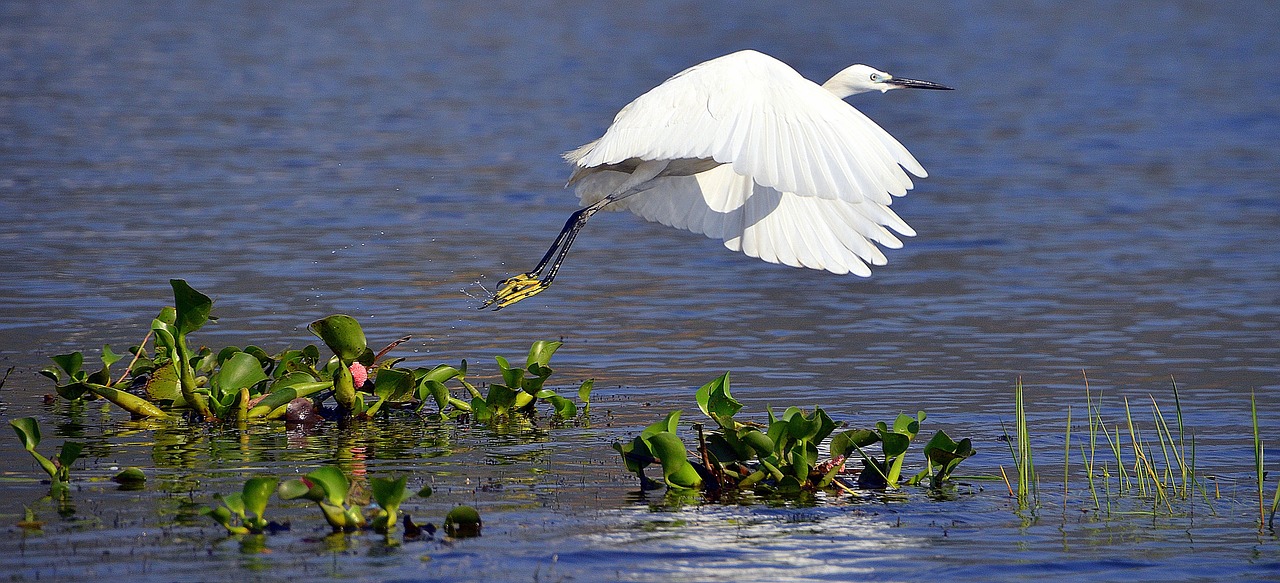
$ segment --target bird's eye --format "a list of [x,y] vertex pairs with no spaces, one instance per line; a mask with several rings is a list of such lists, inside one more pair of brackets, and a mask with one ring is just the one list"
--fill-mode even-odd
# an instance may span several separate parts
[[872,73],[870,76],[870,80],[873,82],[879,82],[883,80],[883,76],[881,74],[877,73]]

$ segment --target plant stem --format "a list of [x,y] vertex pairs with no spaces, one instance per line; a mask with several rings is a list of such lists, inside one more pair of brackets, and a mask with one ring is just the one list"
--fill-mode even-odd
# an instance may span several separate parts
[[1063,483],[1063,515],[1065,519],[1069,486],[1069,472],[1071,436],[1071,408],[1068,404],[1067,413],[1064,452]]
[[1256,394],[1251,391],[1251,415],[1255,462],[1256,480],[1259,508],[1259,531],[1263,530],[1266,520],[1264,497],[1264,446],[1259,434],[1259,428],[1257,419]]
[[153,330],[149,330],[145,336],[133,358],[122,374],[119,379],[114,382],[109,382],[108,386],[113,387],[121,382],[130,374],[133,367],[139,359],[146,346],[147,342],[150,340]]

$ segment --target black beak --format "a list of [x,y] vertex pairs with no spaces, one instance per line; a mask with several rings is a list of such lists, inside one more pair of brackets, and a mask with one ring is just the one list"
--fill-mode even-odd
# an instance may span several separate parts
[[905,88],[914,88],[938,90],[952,90],[953,88],[933,82],[903,78],[891,77],[886,83]]

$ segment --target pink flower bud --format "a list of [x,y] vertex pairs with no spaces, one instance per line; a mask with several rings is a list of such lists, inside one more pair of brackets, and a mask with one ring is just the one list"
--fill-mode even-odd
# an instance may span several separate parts
[[353,377],[353,384],[356,389],[360,388],[365,384],[368,379],[368,372],[365,366],[358,362],[354,362],[349,366]]

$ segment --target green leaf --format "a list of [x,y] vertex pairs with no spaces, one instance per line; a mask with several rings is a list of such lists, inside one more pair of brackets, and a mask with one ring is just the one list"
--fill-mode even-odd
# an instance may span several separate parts
[[731,397],[730,391],[729,372],[727,372],[697,390],[695,397],[702,412],[713,419],[722,427],[726,429],[733,429],[732,417],[742,409],[743,405]]
[[189,361],[194,370],[204,373],[212,373],[219,363],[218,359],[218,355],[214,354],[208,347],[202,347]]
[[876,432],[866,429],[855,429],[843,432],[832,437],[830,444],[830,451],[832,456],[849,456],[856,452],[858,448],[863,448],[875,443],[881,439]]
[[653,453],[658,457],[662,464],[664,479],[669,487],[681,489],[695,489],[701,486],[702,481],[701,477],[687,458],[687,451],[683,443],[678,436],[670,432],[661,432],[647,439],[653,449]]
[[584,404],[584,411],[589,411],[591,394],[593,389],[594,379],[588,379],[581,384],[578,391],[579,400]]
[[397,479],[385,478],[370,478],[370,487],[373,498],[378,505],[389,512],[397,509],[407,496],[406,487],[408,476],[403,476]]
[[[175,308],[171,306],[165,306],[157,315],[155,320],[170,327],[174,326],[177,320],[177,313]],[[155,325],[153,321],[153,329]]]
[[772,476],[774,480],[781,480],[784,476],[783,472],[767,460],[761,459],[760,462],[761,466]]
[[205,507],[201,509],[200,513],[208,516],[227,530],[232,533],[236,533],[239,528],[232,524],[232,512],[224,506],[219,506],[215,508],[209,507]]
[[484,422],[492,419],[495,413],[489,408],[485,400],[478,397],[473,397],[471,403],[472,413],[476,421],[480,422]]
[[167,413],[149,401],[125,391],[101,385],[91,384],[85,384],[84,387],[95,394],[108,400],[139,418],[165,418],[170,417]]
[[147,398],[153,402],[162,401],[176,401],[181,394],[178,372],[173,366],[162,366],[154,369],[147,381],[145,388]]
[[211,385],[226,393],[238,391],[242,388],[251,387],[269,378],[264,372],[260,361],[252,355],[242,352],[235,352],[210,378]]
[[59,451],[58,460],[59,464],[64,470],[69,469],[74,462],[79,458],[84,446],[81,442],[64,442]]
[[925,455],[932,459],[932,455],[936,452],[940,454],[953,452],[957,445],[944,431],[938,430],[930,440],[926,444],[924,448]]
[[316,502],[318,502],[325,499],[325,491],[316,483],[307,481],[300,479],[289,479],[280,483],[276,494],[283,500],[291,500],[299,498],[304,498]]
[[458,506],[449,511],[445,519],[444,525],[446,533],[453,537],[464,538],[479,536],[482,528],[482,520],[477,510],[470,506]]
[[242,493],[235,493],[224,496],[215,493],[215,498],[221,500],[226,507],[233,513],[243,519],[245,516],[245,507]]
[[570,419],[576,416],[577,412],[577,407],[572,401],[558,395],[553,395],[546,398],[555,410],[555,414],[565,419]]
[[275,363],[275,360],[261,348],[256,346],[251,345],[244,348],[243,352],[251,355],[258,359],[265,370],[270,365]]
[[[162,349],[167,357],[173,360],[177,360],[176,350],[177,346],[175,332],[172,326],[158,319],[152,320],[152,330],[156,337],[155,341],[157,346]],[[158,355],[162,350],[157,350]]]
[[357,360],[368,350],[366,338],[358,322],[353,317],[342,314],[334,314],[311,323],[308,327],[316,336],[320,337],[345,365]]
[[139,467],[131,466],[122,470],[112,477],[112,481],[125,485],[139,485],[145,482],[147,478],[144,472]]
[[532,369],[535,364],[541,367],[547,367],[554,352],[564,344],[558,341],[537,341],[532,344],[528,354],[526,367]]
[[806,441],[802,441],[793,445],[788,454],[789,459],[792,469],[791,474],[802,482],[807,482],[811,468],[816,465],[817,455],[817,451],[815,445]]
[[949,478],[950,473],[965,459],[975,454],[971,441],[967,438],[955,443],[944,431],[938,430],[925,447],[924,452],[929,463],[926,473],[936,466],[940,469],[933,478],[933,485],[937,486]]
[[350,485],[346,475],[336,466],[324,466],[306,474],[306,479],[323,490],[325,494],[325,500],[330,504],[336,506],[342,506],[346,501]]
[[814,417],[819,421],[819,428],[810,441],[814,443],[819,443],[826,439],[834,430],[843,425],[843,422],[838,423],[831,419],[826,412],[819,407],[815,407]]
[[41,467],[56,483],[58,478],[59,470],[52,461],[34,450],[41,440],[39,426],[35,419],[30,417],[9,420],[23,444],[25,448]]
[[[449,389],[442,383],[433,379],[426,379],[424,385],[426,390],[435,401],[440,411],[445,411],[449,402]],[[427,396],[420,394],[420,400],[425,401]]]
[[667,415],[662,421],[656,422],[646,427],[639,436],[641,440],[646,440],[655,435],[662,432],[669,432],[674,434],[677,431],[678,423],[682,410],[674,410]]
[[270,384],[266,392],[272,393],[292,387],[296,387],[315,383],[316,379],[310,373],[297,371],[282,374],[274,381]]
[[57,383],[61,383],[61,374],[60,369],[49,367],[39,371],[39,374],[48,378]]
[[903,455],[909,447],[911,437],[898,433],[889,432],[882,435],[882,447],[886,459],[892,458]]
[[38,422],[32,417],[25,417],[23,418],[13,419],[9,421],[10,425],[14,428],[25,449],[30,452],[34,452],[35,449],[39,444],[42,438]]
[[495,384],[490,386],[489,392],[485,400],[486,404],[494,413],[499,415],[503,414],[515,404],[516,397],[517,393],[509,386],[499,384]]
[[535,394],[541,390],[546,380],[553,372],[551,368],[547,367],[542,367],[534,363],[527,372],[532,376],[526,375],[521,381],[519,388],[525,392],[531,394]]
[[352,414],[358,414],[360,407],[363,403],[363,398],[358,398],[354,382],[353,375],[347,365],[340,362],[333,370],[332,377],[335,399],[341,408]]
[[744,463],[750,461],[753,457],[751,448],[735,437],[730,433],[713,432],[706,436],[706,446],[708,455],[713,463],[719,463],[723,464],[733,462]]
[[401,400],[412,391],[414,386],[412,371],[390,368],[377,368],[375,377],[374,392],[379,398],[395,401]]
[[514,389],[519,389],[522,385],[522,381],[525,373],[524,369],[512,367],[506,359],[498,355],[495,359],[499,366],[505,385]]
[[449,365],[441,364],[423,374],[418,382],[434,381],[442,383],[457,377],[463,373],[460,370]]
[[372,525],[375,531],[382,533],[386,533],[397,524],[400,504],[407,495],[405,485],[407,481],[407,476],[398,479],[382,478],[371,478],[370,487],[374,499],[381,508]]
[[58,355],[50,357],[52,361],[65,371],[70,378],[76,379],[82,368],[83,362],[83,354],[79,351],[71,353]]
[[87,393],[90,393],[88,384],[84,382],[74,382],[55,386],[55,392],[64,398],[73,401],[83,399]]
[[540,365],[536,363],[533,363],[528,366],[527,370],[529,374],[542,381],[551,376],[555,372],[551,367]]
[[[919,432],[920,423],[921,419],[910,417],[904,414],[900,414],[895,420],[893,426],[893,432],[906,435],[913,437]],[[923,417],[923,411],[919,414]]]
[[755,450],[756,454],[761,457],[767,456],[773,454],[775,450],[775,444],[767,435],[753,428],[749,428],[742,431],[738,434],[739,439]]
[[353,517],[348,514],[348,508],[341,505],[333,505],[321,500],[319,506],[328,523],[329,523],[334,532],[343,532],[356,529],[356,524],[352,522]]
[[227,346],[220,350],[217,354],[215,361],[215,365],[220,365],[233,356],[241,351],[237,346]]
[[777,482],[776,491],[782,494],[796,494],[802,491],[802,484],[801,480],[794,476],[790,475],[786,475]]
[[109,369],[112,365],[122,359],[124,355],[118,355],[112,352],[109,344],[104,345],[102,350],[101,361],[105,369]]
[[810,417],[806,417],[802,414],[798,413],[791,416],[787,421],[787,428],[789,436],[793,439],[798,440],[808,440],[814,437],[818,432],[821,427],[821,421],[816,414]]
[[212,306],[212,301],[209,297],[190,287],[184,279],[171,279],[170,284],[174,291],[175,305],[175,322],[176,332],[175,336],[180,337],[200,329],[209,319]]
[[274,477],[257,477],[247,480],[242,489],[242,497],[245,509],[256,517],[262,519],[270,497],[279,484],[279,478]]
[[644,480],[643,469],[655,461],[647,443],[640,436],[627,443],[615,442],[611,446],[622,455],[626,468]]
[[309,396],[313,394],[332,387],[332,382],[313,382],[295,384],[285,387],[279,387],[266,396],[247,412],[249,418],[266,416],[280,407],[285,406],[291,401],[297,398]]

